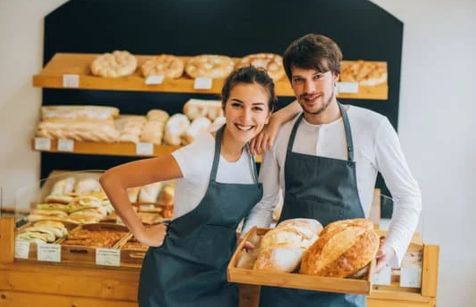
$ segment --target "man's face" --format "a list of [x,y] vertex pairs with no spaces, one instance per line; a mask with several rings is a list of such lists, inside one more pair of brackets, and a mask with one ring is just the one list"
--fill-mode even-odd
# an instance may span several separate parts
[[329,71],[322,73],[314,69],[307,69],[292,67],[291,71],[292,73],[292,87],[296,97],[305,112],[309,114],[318,115],[325,111],[331,102],[335,100],[335,83],[337,82],[338,76]]

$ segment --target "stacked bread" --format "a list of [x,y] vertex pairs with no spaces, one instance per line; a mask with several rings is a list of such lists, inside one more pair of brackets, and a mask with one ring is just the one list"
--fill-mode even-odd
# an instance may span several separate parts
[[319,239],[306,251],[302,261],[300,272],[302,273],[326,277],[348,277],[355,274],[370,263],[374,259],[379,247],[379,237],[374,230],[372,222],[366,219],[354,219],[338,221],[327,225],[321,233]]
[[152,143],[156,145],[161,145],[163,141],[163,137],[166,123],[170,116],[166,111],[155,109],[151,109],[147,114],[147,121],[143,129],[140,139],[141,142],[147,142]]
[[48,220],[66,221],[83,224],[84,223],[95,223],[103,219],[114,210],[102,189],[97,179],[91,178],[87,178],[77,181],[73,176],[56,181],[50,193],[45,199],[43,203],[38,203],[29,216],[27,217],[29,221]]
[[41,108],[41,119],[38,125],[36,136],[54,139],[69,139],[77,141],[104,142],[116,142],[119,138],[119,133],[114,124],[114,118],[118,116],[119,112],[118,108],[98,106],[46,106]]
[[116,121],[116,127],[120,134],[119,141],[122,142],[126,142],[139,143],[140,139],[143,129],[147,121],[146,117],[144,116],[128,115],[130,116],[120,116]]
[[319,234],[322,229],[322,225],[318,221],[310,219],[291,219],[281,223],[274,229],[267,232],[261,240],[258,256],[254,265],[255,270],[271,272],[293,272],[298,268],[304,253],[317,239]]
[[20,231],[16,238],[17,240],[30,242],[38,244],[52,243],[58,239],[63,237],[68,234],[68,230],[63,223],[56,221],[39,221],[31,225],[20,230]]

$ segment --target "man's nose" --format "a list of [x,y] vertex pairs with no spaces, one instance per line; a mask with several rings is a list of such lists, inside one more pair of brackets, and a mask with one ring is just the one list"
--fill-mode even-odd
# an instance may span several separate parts
[[310,81],[306,81],[305,84],[304,89],[305,93],[310,94],[314,92],[316,88],[314,82]]

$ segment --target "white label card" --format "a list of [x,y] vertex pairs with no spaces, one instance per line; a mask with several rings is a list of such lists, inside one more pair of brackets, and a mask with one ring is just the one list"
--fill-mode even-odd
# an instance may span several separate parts
[[355,82],[338,82],[338,92],[341,93],[358,93],[359,91],[359,83]]
[[421,288],[421,280],[422,270],[420,267],[416,266],[411,266],[413,267],[401,267],[400,272],[400,287]]
[[22,259],[28,259],[29,255],[30,242],[17,240],[15,242],[15,258]]
[[157,76],[150,76],[146,78],[145,83],[147,85],[155,85],[162,84],[164,79],[164,76],[160,75],[155,75]]
[[136,144],[136,154],[139,155],[153,155],[154,153],[154,148],[153,143],[150,143],[140,142]]
[[79,75],[73,74],[64,74],[63,77],[63,87],[66,88],[78,88],[79,86]]
[[34,149],[37,150],[43,151],[47,151],[51,150],[51,139],[47,138],[35,138],[34,145]]
[[39,244],[41,245],[37,245],[37,260],[40,261],[57,262],[61,262],[61,245],[57,244]]
[[213,80],[210,78],[198,77],[200,78],[196,78],[194,84],[194,89],[200,89],[207,90],[212,88],[212,86]]
[[96,249],[96,265],[116,266],[120,266],[120,250],[113,249],[109,249],[100,248]]
[[74,140],[66,139],[58,139],[57,148],[58,151],[65,152],[73,152],[74,150]]
[[374,274],[373,279],[373,283],[376,285],[380,285],[387,286],[391,285],[391,268],[390,266],[386,266],[381,270],[379,274]]

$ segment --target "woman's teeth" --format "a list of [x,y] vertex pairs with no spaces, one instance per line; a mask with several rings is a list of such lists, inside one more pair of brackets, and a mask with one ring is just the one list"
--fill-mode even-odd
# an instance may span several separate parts
[[243,131],[249,131],[254,128],[252,127],[254,126],[245,126],[237,124],[234,125],[240,130]]

